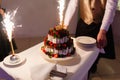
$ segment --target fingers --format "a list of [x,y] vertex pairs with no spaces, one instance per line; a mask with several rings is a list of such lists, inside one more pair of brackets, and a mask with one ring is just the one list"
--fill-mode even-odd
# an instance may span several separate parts
[[102,48],[104,48],[107,44],[107,40],[106,39],[100,40],[102,39],[98,40],[97,41],[97,47],[101,49]]
[[102,48],[104,48],[107,44],[106,31],[104,30],[100,30],[97,37],[97,47],[101,49]]

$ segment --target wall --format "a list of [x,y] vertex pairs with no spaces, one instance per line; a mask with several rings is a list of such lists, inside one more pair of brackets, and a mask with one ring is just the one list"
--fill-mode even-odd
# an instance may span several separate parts
[[[58,10],[57,8],[58,6],[57,0],[3,0],[2,3],[2,7],[7,9],[5,10],[8,11],[12,11],[16,9],[17,7],[18,9],[16,16],[14,17],[15,21],[14,23],[17,25],[23,24],[22,25],[21,29],[20,27],[16,27],[14,31],[15,38],[16,37],[29,37],[44,36],[46,35],[50,27],[54,27],[54,26],[59,24],[59,23],[58,17],[59,19]],[[76,20],[74,20],[78,17],[74,16],[73,18],[74,18],[71,22],[71,23],[68,29],[69,29],[70,33],[73,34],[74,34],[76,26]],[[69,1],[70,0],[66,0],[66,6]]]

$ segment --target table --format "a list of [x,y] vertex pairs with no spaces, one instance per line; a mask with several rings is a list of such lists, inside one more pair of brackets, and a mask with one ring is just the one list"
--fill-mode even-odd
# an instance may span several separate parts
[[[43,44],[43,42],[40,43],[26,50],[19,53],[19,55],[21,55],[25,57],[26,57],[26,62],[20,66],[16,67],[7,67],[2,63],[4,62],[0,62],[0,67],[11,76],[16,80],[45,80],[47,79],[50,72],[55,66],[57,64],[49,62],[45,60],[45,59],[41,57],[40,52],[40,46],[44,45]],[[76,45],[75,40],[74,41],[74,45],[76,49],[76,53],[78,53],[78,54],[75,59],[74,59],[69,62],[68,63],[70,64],[62,63],[62,66],[67,68],[67,77],[63,80],[85,80],[85,79],[87,76],[88,71],[93,63],[97,57],[99,52],[99,49],[95,47],[90,49],[82,49]]]

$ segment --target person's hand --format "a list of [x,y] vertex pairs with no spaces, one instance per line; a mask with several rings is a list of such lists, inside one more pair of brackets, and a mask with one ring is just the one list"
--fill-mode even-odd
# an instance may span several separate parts
[[104,48],[107,44],[106,31],[104,30],[100,30],[97,36],[97,47],[101,49],[102,48]]
[[4,10],[2,9],[0,9],[0,13],[3,17],[4,15]]

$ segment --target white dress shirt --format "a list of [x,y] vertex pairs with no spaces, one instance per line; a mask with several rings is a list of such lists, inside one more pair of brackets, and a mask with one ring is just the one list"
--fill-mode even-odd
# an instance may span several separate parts
[[[116,9],[118,1],[119,0],[107,0],[105,11],[104,16],[102,22],[102,24],[100,29],[104,29],[104,30],[108,31],[110,25],[113,21],[115,14]],[[70,2],[69,2],[67,10],[66,10],[64,22],[65,26],[68,26],[70,24],[70,20],[71,20],[78,6],[79,0],[70,0]]]

